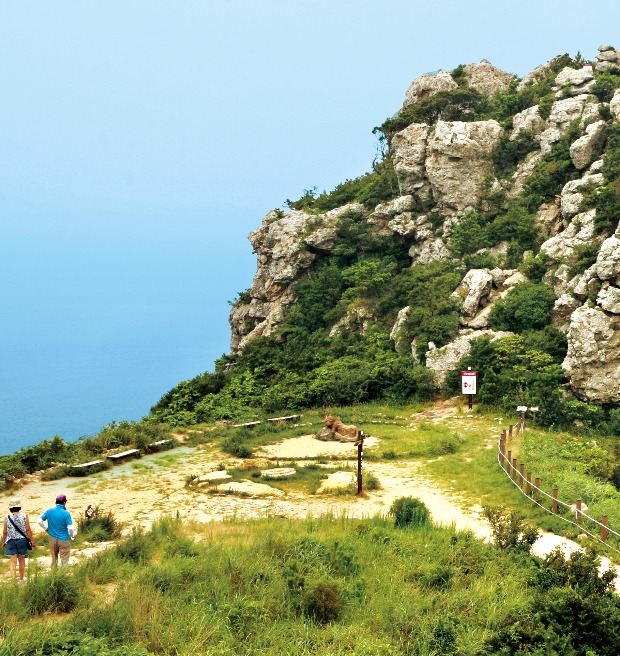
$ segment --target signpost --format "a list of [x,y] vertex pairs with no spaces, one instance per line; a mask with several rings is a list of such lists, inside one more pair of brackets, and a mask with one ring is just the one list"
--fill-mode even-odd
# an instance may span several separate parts
[[468,406],[471,411],[472,407],[472,398],[477,392],[477,372],[473,370],[472,372],[470,368],[466,371],[461,371],[462,389],[462,394],[468,395]]
[[362,492],[362,474],[363,466],[362,462],[363,458],[363,443],[365,435],[363,430],[358,431],[357,440],[355,444],[358,448],[357,476],[357,493],[359,496]]

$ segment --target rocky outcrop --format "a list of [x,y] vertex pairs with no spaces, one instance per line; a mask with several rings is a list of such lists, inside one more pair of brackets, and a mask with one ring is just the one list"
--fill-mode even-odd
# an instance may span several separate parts
[[436,73],[424,75],[414,80],[406,92],[403,108],[420,101],[441,91],[448,91],[458,86],[450,74],[444,71],[440,71]]
[[595,118],[598,116],[598,100],[595,96],[587,94],[583,94],[572,97],[556,100],[552,106],[551,112],[546,124],[547,126],[540,136],[541,150],[543,154],[547,154],[551,152],[553,146],[562,136],[573,120],[592,117]]
[[603,241],[599,251],[596,263],[596,271],[599,279],[604,281],[609,280],[615,280],[617,284],[620,284],[620,237],[615,235]]
[[571,389],[581,400],[599,403],[620,403],[620,316],[608,314],[601,309],[589,307],[580,307],[572,313],[568,335],[568,351],[562,366],[570,381]]
[[601,120],[588,125],[585,130],[585,134],[573,142],[570,147],[570,153],[571,159],[575,167],[579,170],[585,169],[601,154],[605,141],[606,135],[605,122]]
[[545,127],[545,121],[540,115],[539,106],[535,105],[524,110],[516,114],[513,118],[513,127],[510,138],[512,140],[516,139],[519,134],[524,133],[530,134],[533,138],[538,138]]
[[610,110],[616,122],[620,122],[620,89],[617,89],[610,103]]
[[565,67],[557,76],[555,80],[556,98],[560,99],[569,96],[577,96],[583,94],[590,94],[595,83],[593,72],[586,69],[576,69]]
[[597,62],[595,66],[596,72],[603,73],[620,73],[620,52],[609,45],[603,45],[598,48]]
[[374,316],[372,309],[362,305],[355,305],[348,309],[344,317],[332,326],[329,335],[331,337],[347,332],[352,331],[363,333],[367,331],[373,320]]
[[430,369],[434,372],[434,385],[439,388],[444,387],[446,375],[451,371],[455,369],[462,358],[468,354],[471,348],[471,341],[478,338],[487,337],[492,341],[512,335],[512,333],[508,332],[485,330],[465,330],[460,332],[456,339],[445,346],[427,351],[426,356],[426,367]]
[[394,135],[390,145],[390,149],[401,195],[411,195],[418,199],[426,198],[430,191],[430,185],[426,173],[426,156],[429,126],[424,124],[413,124]]
[[582,246],[591,242],[594,235],[594,219],[596,210],[589,210],[575,215],[569,225],[565,230],[546,241],[541,245],[541,251],[545,252],[552,258],[559,261],[571,257],[578,246]]
[[451,296],[460,302],[461,314],[467,317],[473,317],[477,312],[484,299],[488,298],[493,285],[493,277],[488,269],[471,269],[465,276]]
[[250,289],[234,304],[229,317],[231,328],[231,348],[233,352],[242,350],[248,342],[257,337],[269,335],[281,324],[287,309],[295,300],[294,289],[292,285],[320,254],[329,253],[336,242],[336,227],[341,216],[348,211],[363,211],[363,205],[351,204],[315,217],[301,211],[295,211],[282,215],[274,211],[266,215],[261,226],[249,235],[249,239],[257,256],[257,271]]
[[492,156],[499,143],[503,130],[495,120],[474,122],[453,122],[439,121],[427,143],[426,172],[435,199],[440,207],[449,210],[463,211],[476,205],[480,198],[482,190],[481,186],[484,179],[493,172]]
[[494,66],[487,59],[480,62],[464,66],[463,71],[465,75],[468,85],[481,93],[491,95],[508,90],[512,81],[516,78],[514,75],[506,72]]

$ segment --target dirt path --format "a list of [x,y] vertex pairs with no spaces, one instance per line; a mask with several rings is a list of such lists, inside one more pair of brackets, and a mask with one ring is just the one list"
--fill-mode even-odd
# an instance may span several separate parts
[[[379,479],[381,487],[360,497],[327,494],[315,495],[288,494],[248,481],[241,495],[216,495],[187,487],[185,483],[188,476],[199,476],[226,467],[237,467],[242,461],[227,458],[200,447],[180,447],[172,451],[145,457],[85,479],[65,479],[49,482],[33,480],[17,491],[12,490],[9,496],[20,495],[23,509],[30,514],[36,536],[43,533],[36,525],[36,519],[45,509],[53,504],[56,494],[63,491],[68,497],[67,507],[73,514],[75,523],[89,504],[99,505],[102,510],[112,510],[128,531],[134,526],[148,527],[161,516],[179,514],[186,519],[205,523],[233,518],[242,520],[261,517],[316,518],[329,514],[338,517],[367,518],[379,515],[387,516],[394,499],[407,496],[419,498],[427,505],[435,524],[471,531],[481,539],[490,540],[491,530],[479,506],[470,504],[437,486],[416,461],[370,462],[364,468]],[[343,458],[339,463],[355,468],[356,460],[345,457],[357,454],[351,443],[322,442],[308,435],[289,439],[263,448],[256,453],[256,462],[263,468],[282,466],[281,460],[303,464],[304,460],[322,456]],[[552,534],[543,534],[534,546],[533,552],[543,556],[558,545],[568,554],[581,546]],[[91,556],[109,544],[73,550],[72,561]],[[44,568],[50,567],[49,556],[39,556],[36,561]],[[378,438],[367,438],[367,447],[379,444]],[[427,412],[425,417],[438,422],[441,416]]]

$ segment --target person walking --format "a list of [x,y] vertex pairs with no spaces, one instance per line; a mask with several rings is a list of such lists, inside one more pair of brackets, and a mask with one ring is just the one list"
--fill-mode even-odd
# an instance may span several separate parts
[[[48,533],[52,568],[57,568],[59,556],[62,566],[68,565],[70,554],[70,540],[74,539],[77,534],[77,529],[74,527],[71,515],[66,509],[67,498],[65,494],[61,494],[56,497],[56,506],[48,509],[43,513],[37,523]],[[45,523],[47,520],[47,527]]]
[[19,569],[19,577],[18,584],[25,584],[25,560],[28,555],[28,542],[26,536],[30,541],[33,548],[35,545],[29,521],[28,515],[21,512],[21,502],[19,498],[15,497],[9,500],[9,506],[10,514],[6,516],[3,531],[3,544],[6,548],[6,555],[10,557],[10,574],[13,579],[17,579],[17,573]]

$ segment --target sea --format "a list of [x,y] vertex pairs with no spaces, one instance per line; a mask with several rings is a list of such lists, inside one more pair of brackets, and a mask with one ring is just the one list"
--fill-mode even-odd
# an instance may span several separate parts
[[96,434],[107,424],[117,421],[138,421],[149,413],[150,409],[173,385],[213,369],[214,361],[229,350],[230,331],[228,321],[231,300],[250,284],[255,262],[246,241],[231,254],[219,247],[209,251],[209,244],[171,251],[162,243],[141,248],[128,244],[102,248],[94,244],[29,240],[28,245],[9,240],[0,243],[0,454],[5,455],[58,435],[68,442]]

